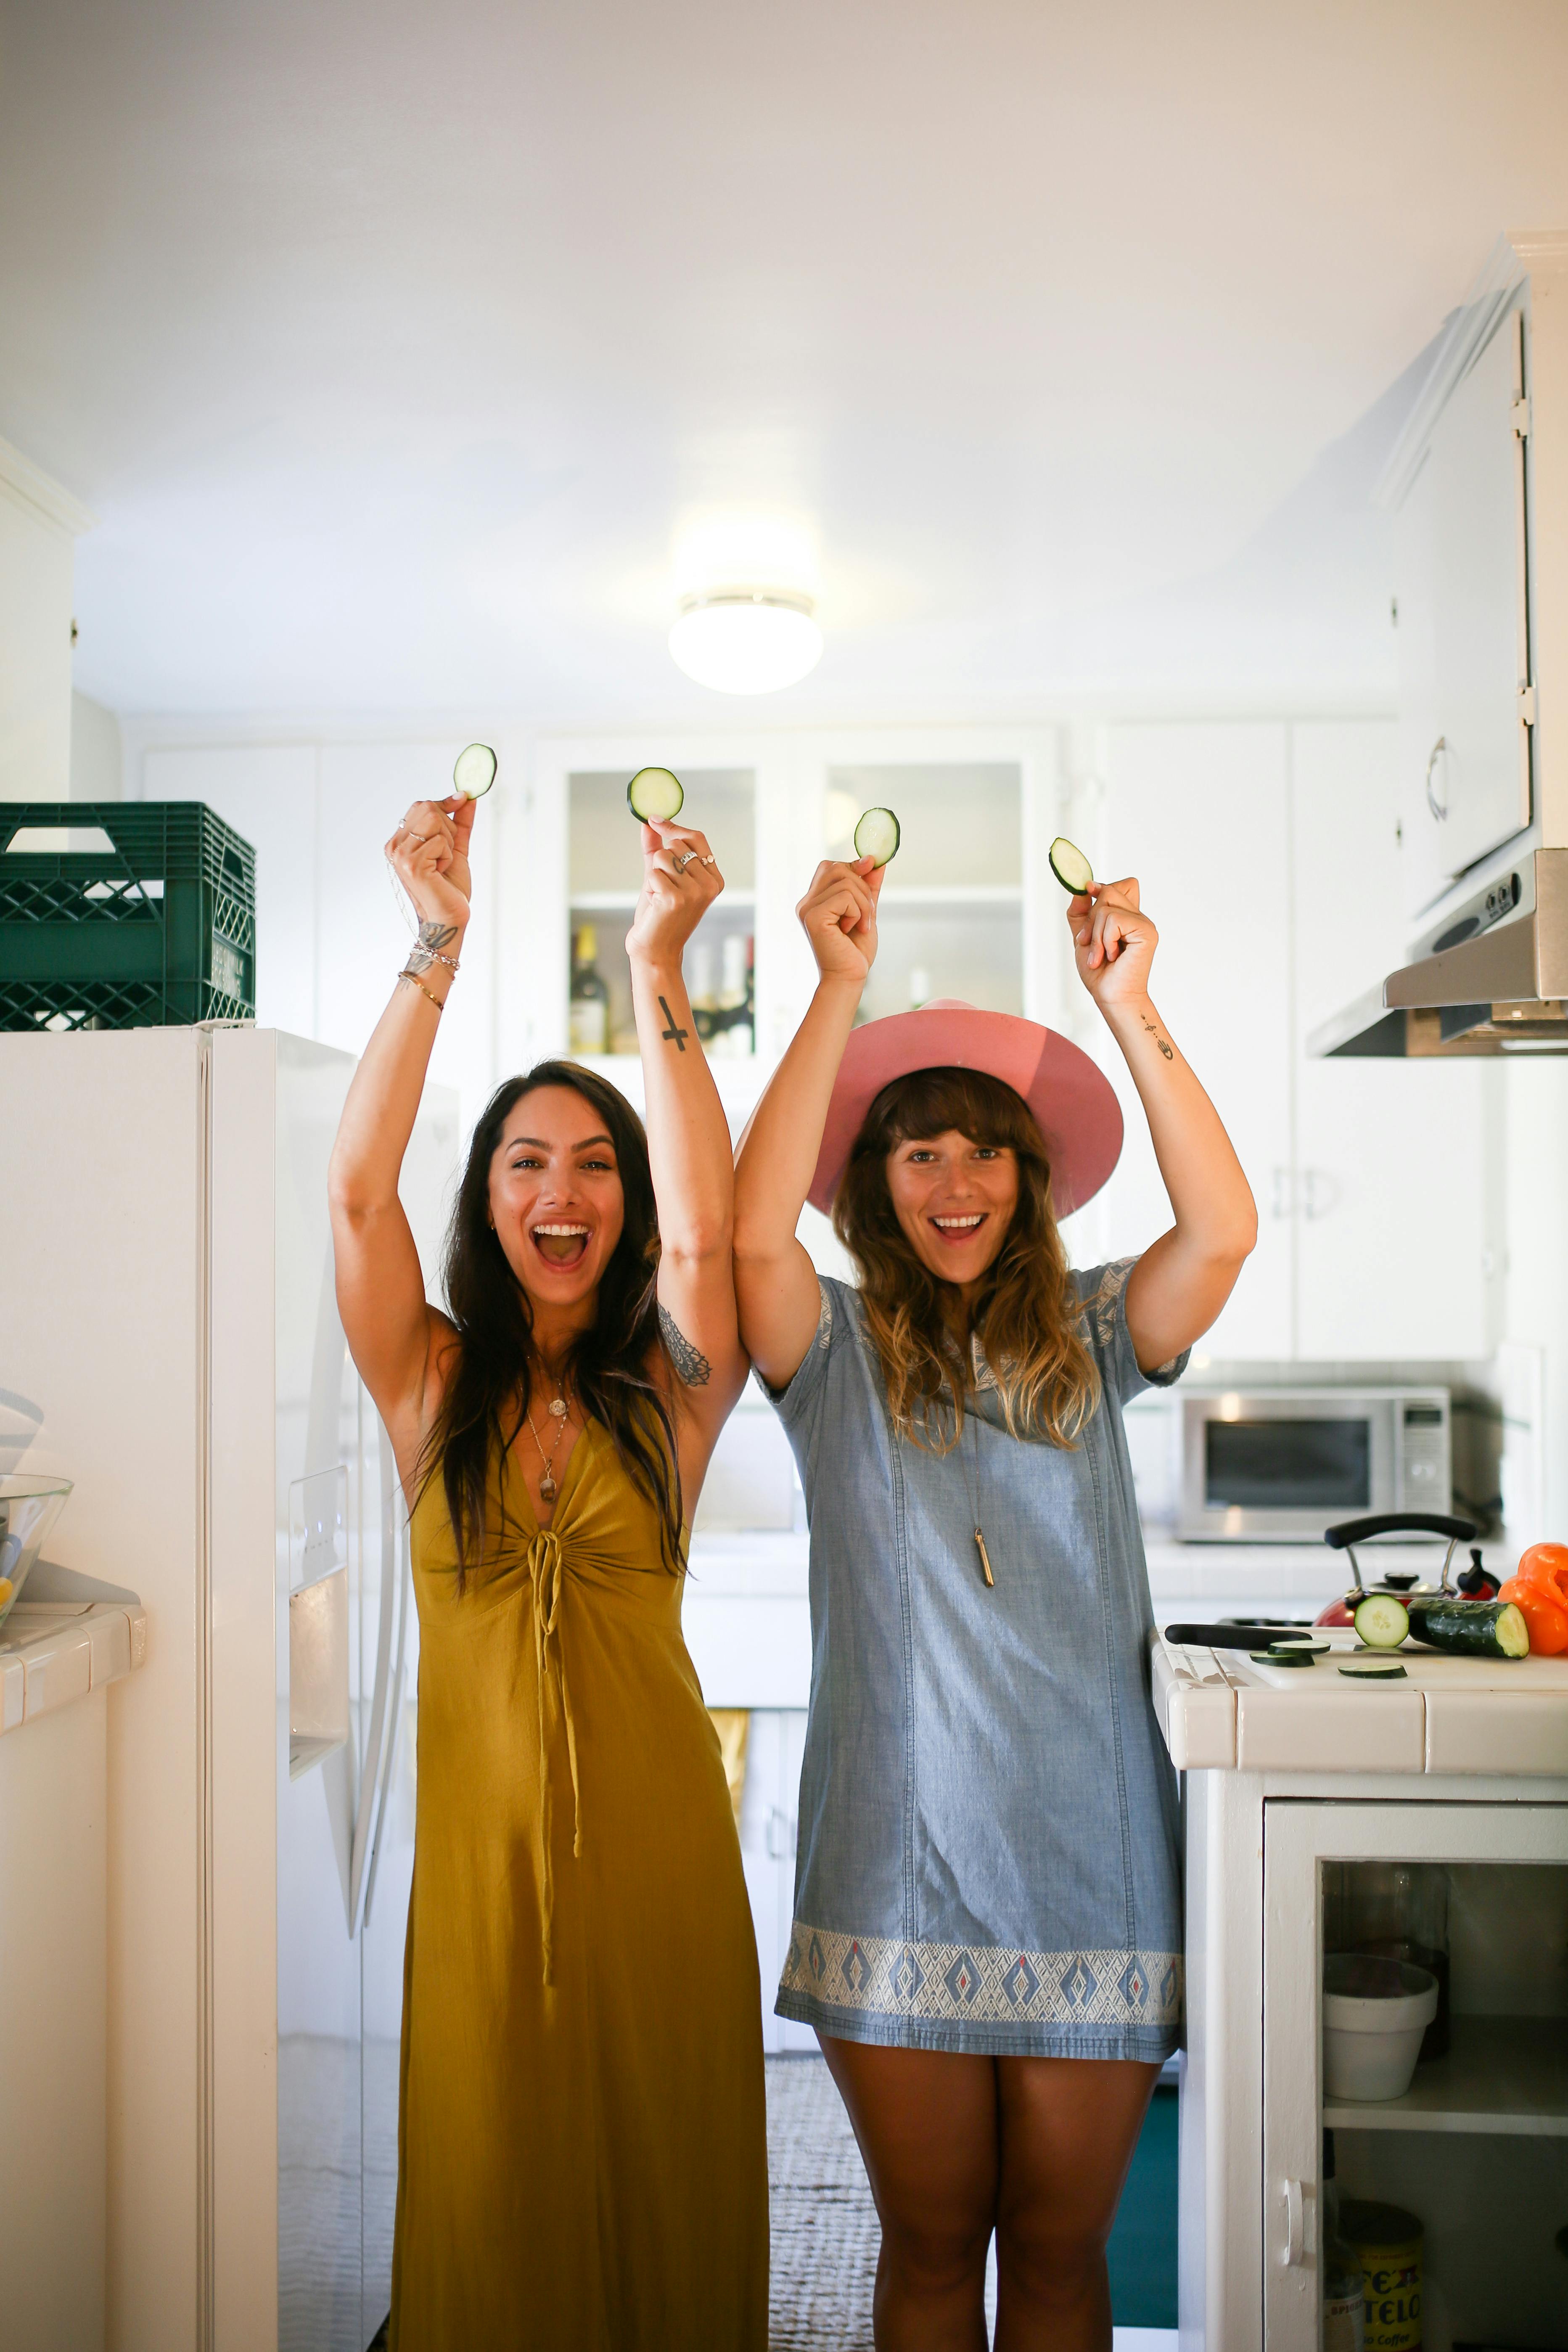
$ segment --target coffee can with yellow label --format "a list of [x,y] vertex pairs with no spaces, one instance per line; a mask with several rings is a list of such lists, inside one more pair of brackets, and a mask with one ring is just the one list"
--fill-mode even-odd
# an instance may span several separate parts
[[1341,2208],[1341,2232],[1361,2260],[1365,2287],[1365,2352],[1422,2352],[1422,2284],[1424,2229],[1419,2219],[1401,2208],[1378,2202],[1345,2200]]

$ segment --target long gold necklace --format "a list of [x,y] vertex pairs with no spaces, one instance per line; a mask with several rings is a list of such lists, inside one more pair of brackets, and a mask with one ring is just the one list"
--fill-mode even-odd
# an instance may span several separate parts
[[529,1426],[541,1459],[542,1472],[539,1489],[541,1499],[547,1504],[552,1503],[560,1490],[553,1474],[553,1464],[565,1429],[568,1408],[567,1401],[557,1381],[557,1394],[548,1403],[547,1411],[554,1420],[554,1437],[547,1456],[534,1423],[531,1402],[527,1409]]
[[978,1415],[971,1412],[966,1417],[974,1424],[975,1444],[975,1494],[971,1497],[967,1468],[963,1461],[963,1440],[961,1436],[958,1449],[966,1500],[971,1500],[974,1523],[973,1532],[984,1580],[987,1588],[994,1589],[995,1580],[989,1558],[978,1507],[978,1491],[980,1470],[980,1454],[978,1433]]

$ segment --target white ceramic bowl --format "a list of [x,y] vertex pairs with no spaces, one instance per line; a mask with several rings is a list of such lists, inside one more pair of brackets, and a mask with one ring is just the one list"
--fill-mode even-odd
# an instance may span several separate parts
[[1323,1966],[1322,2038],[1325,2095],[1331,2098],[1373,2101],[1401,2097],[1409,2088],[1426,2029],[1436,2012],[1438,1991],[1436,1978],[1428,1970],[1389,1958],[1348,1954],[1327,1955]]

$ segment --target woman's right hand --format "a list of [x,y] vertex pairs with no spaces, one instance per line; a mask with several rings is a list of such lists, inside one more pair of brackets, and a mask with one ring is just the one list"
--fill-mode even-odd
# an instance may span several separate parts
[[852,865],[826,860],[819,865],[811,885],[796,909],[822,977],[853,982],[858,987],[863,986],[877,953],[877,907],[886,868],[875,868],[872,859],[864,858]]
[[421,801],[413,804],[385,847],[385,855],[423,925],[427,923],[459,937],[469,918],[471,893],[469,845],[478,803],[460,793],[441,801]]

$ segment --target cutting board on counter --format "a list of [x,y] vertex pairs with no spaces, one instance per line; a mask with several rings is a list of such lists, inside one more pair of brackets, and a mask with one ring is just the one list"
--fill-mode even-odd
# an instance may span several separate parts
[[[1372,1683],[1369,1696],[1412,1689],[1461,1689],[1472,1692],[1568,1693],[1568,1655],[1506,1660],[1463,1658],[1417,1649],[1409,1643],[1385,1655],[1405,1667],[1405,1680]],[[1354,1633],[1349,1629],[1319,1629],[1319,1637],[1334,1641],[1329,1654],[1314,1659],[1311,1668],[1279,1667],[1255,1662],[1247,1651],[1218,1653],[1239,1678],[1250,1679],[1272,1689],[1318,1693],[1328,1684],[1342,1691],[1353,1687],[1349,1678],[1338,1673],[1339,1664],[1355,1653]]]

